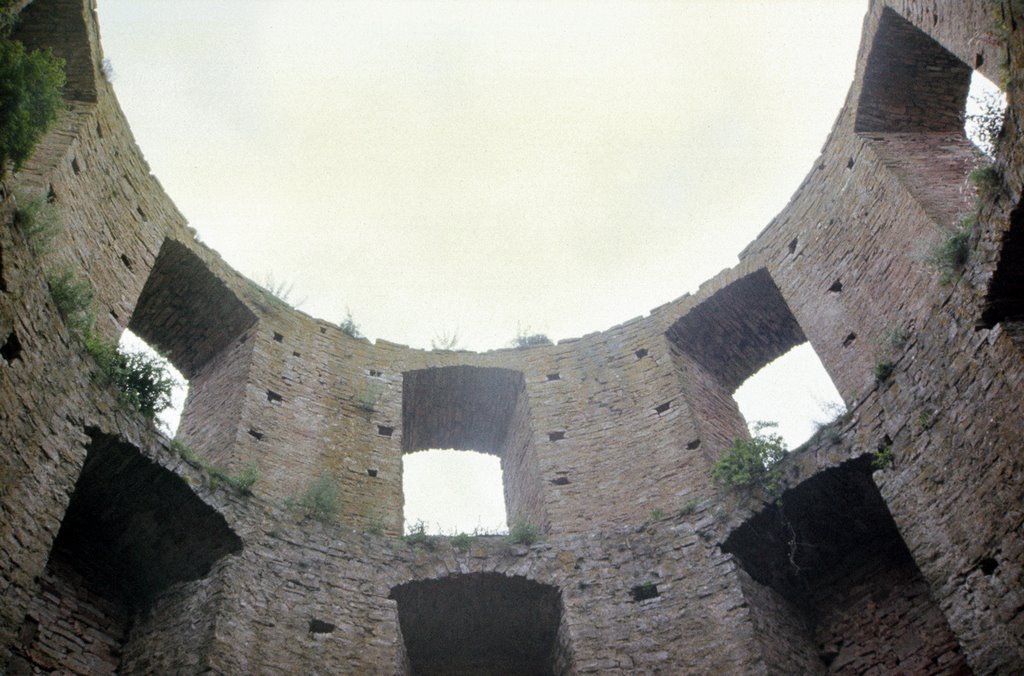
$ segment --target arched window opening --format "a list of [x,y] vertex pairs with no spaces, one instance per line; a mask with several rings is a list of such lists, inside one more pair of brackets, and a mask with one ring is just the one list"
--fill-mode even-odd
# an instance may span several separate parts
[[1003,126],[1007,104],[1006,96],[999,87],[979,72],[974,70],[971,77],[971,82],[964,113],[964,130],[968,139],[984,153],[990,157],[994,155],[995,146]]
[[791,450],[805,442],[817,431],[845,413],[845,404],[817,355],[809,343],[806,342],[791,349],[762,368],[743,383],[733,395],[742,414],[749,425],[759,420],[778,423],[777,433],[781,435]]
[[403,455],[403,480],[405,533],[421,529],[428,534],[454,535],[460,533],[481,534],[506,533],[508,529],[503,487],[503,475],[500,459],[495,455],[451,449],[432,449]]

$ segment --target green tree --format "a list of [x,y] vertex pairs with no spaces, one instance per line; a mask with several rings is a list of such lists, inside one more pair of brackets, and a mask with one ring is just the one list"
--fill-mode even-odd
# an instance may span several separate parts
[[50,125],[55,121],[63,106],[61,91],[65,81],[64,60],[54,56],[49,49],[27,51],[20,42],[0,39],[0,173],[8,160],[14,162],[16,168],[29,157],[34,147]]

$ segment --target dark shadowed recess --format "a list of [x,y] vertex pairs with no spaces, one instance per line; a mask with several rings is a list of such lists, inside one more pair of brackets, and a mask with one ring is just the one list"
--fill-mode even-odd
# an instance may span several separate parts
[[813,587],[843,568],[844,559],[882,557],[888,560],[913,563],[893,520],[871,477],[873,455],[867,455],[818,474],[783,494],[778,501],[768,506],[734,531],[722,546],[724,551],[734,554],[751,577],[762,584],[773,587],[787,598],[799,604],[806,602]]
[[675,322],[667,332],[668,338],[714,376],[730,392],[735,391],[747,378],[794,347],[807,341],[804,334],[767,270],[761,269],[726,286]]
[[1019,324],[1024,321],[1024,199],[1010,213],[1010,226],[1003,238],[1001,254],[986,299],[986,303],[981,322],[984,327],[990,328],[1001,322],[1012,322]]
[[440,448],[485,452],[501,456],[518,399],[525,386],[521,372],[506,369],[465,366],[453,366],[410,371],[403,373],[402,440],[403,452]]
[[774,590],[788,602],[777,605],[775,610],[789,617],[775,626],[797,632],[785,637],[792,650],[801,645],[815,653],[829,673],[858,674],[881,668],[883,673],[931,673],[970,674],[963,653],[940,608],[932,599],[928,587],[872,478],[874,454],[869,454],[817,474],[792,489],[734,531],[721,548],[734,555],[753,580]]
[[186,378],[193,379],[205,364],[256,322],[256,317],[218,277],[188,247],[174,240],[166,240],[161,248],[151,272],[139,297],[128,328],[167,357]]
[[68,558],[97,588],[103,588],[133,610],[141,609],[156,595],[175,582],[198,579],[206,575],[215,561],[226,554],[241,551],[242,543],[220,514],[200,500],[183,479],[141,455],[135,447],[90,429],[91,440],[86,461],[55,542],[51,556]]
[[962,133],[963,125],[962,113],[970,84],[971,68],[939,45],[936,41],[891,9],[884,8],[866,65],[862,92],[858,102],[855,131],[860,133],[873,132],[887,133],[952,131]]
[[389,597],[397,601],[400,625],[412,673],[417,675],[450,674],[499,675],[553,674],[556,651],[556,639],[561,613],[559,594],[556,588],[519,577],[509,577],[496,573],[478,573],[404,583],[394,588]]

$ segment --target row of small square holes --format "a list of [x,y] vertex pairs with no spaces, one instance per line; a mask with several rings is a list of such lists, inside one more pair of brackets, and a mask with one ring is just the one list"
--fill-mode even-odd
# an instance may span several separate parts
[[[633,352],[638,360],[643,358],[648,355],[648,350],[645,348],[641,348]],[[560,374],[561,373],[557,372],[546,374],[546,380],[550,382],[551,381],[556,381],[561,380]]]

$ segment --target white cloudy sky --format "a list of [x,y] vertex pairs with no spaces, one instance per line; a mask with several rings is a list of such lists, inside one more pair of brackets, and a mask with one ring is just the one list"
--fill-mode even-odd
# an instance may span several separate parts
[[[153,171],[205,242],[250,278],[288,283],[302,311],[337,322],[349,308],[364,334],[424,348],[439,334],[457,332],[463,348],[481,350],[504,346],[522,328],[545,333],[557,340],[608,328],[683,294],[736,261],[736,255],[784,205],[812,165],[843,102],[852,74],[866,0],[723,0],[663,2],[439,2],[356,2],[320,0],[99,0],[101,32],[117,95]],[[807,402],[801,421],[781,420],[792,443],[802,440],[828,391],[827,378],[796,383],[791,372],[809,361],[805,353],[784,378]],[[748,418],[785,418],[778,403],[783,379],[770,376],[760,395],[764,413],[740,401]]]

